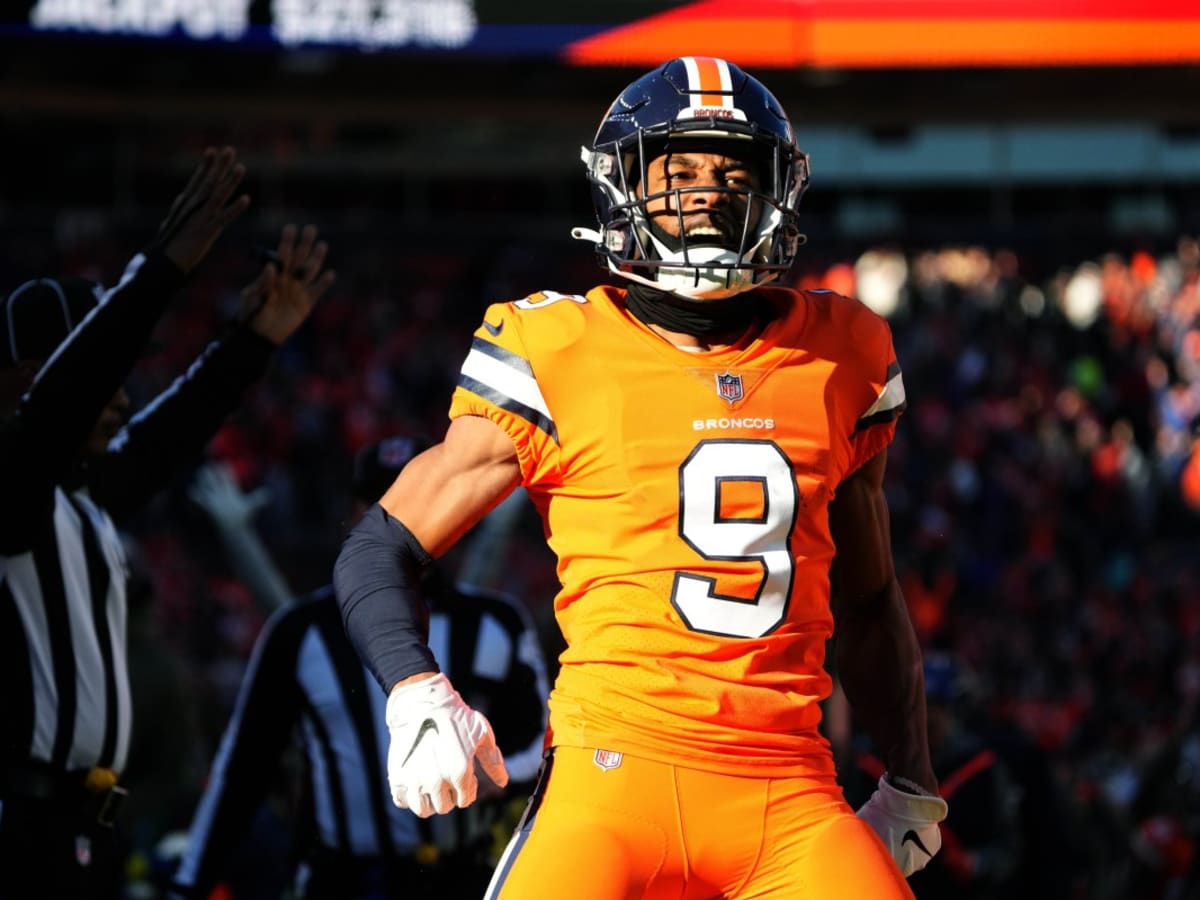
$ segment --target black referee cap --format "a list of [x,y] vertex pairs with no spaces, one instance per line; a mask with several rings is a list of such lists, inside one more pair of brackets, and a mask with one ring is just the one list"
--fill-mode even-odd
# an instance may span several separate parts
[[394,436],[365,446],[359,450],[354,459],[352,479],[352,493],[355,499],[368,504],[378,501],[391,485],[399,473],[411,459],[431,446],[431,441],[419,436]]
[[71,332],[99,302],[104,290],[102,286],[87,279],[75,277],[33,279],[18,286],[5,297],[0,308],[0,368],[11,368],[21,361],[43,361],[49,358]]

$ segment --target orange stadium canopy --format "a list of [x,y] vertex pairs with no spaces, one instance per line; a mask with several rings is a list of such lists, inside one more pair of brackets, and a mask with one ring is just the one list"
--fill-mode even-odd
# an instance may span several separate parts
[[1200,63],[1200,0],[702,0],[606,30],[568,45],[564,58],[579,65],[651,65],[677,54],[724,56],[747,66],[776,67],[857,68],[1094,66]]

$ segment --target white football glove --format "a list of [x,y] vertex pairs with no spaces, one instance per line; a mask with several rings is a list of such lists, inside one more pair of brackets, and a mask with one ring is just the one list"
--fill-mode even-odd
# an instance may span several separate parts
[[385,717],[390,733],[388,760],[388,778],[394,803],[399,807],[410,809],[422,818],[470,805],[476,798],[478,782],[474,767],[477,761],[486,775],[501,788],[508,783],[508,775],[491,726],[483,714],[467,706],[445,675],[440,674],[393,690],[387,700]]
[[858,816],[870,824],[882,840],[905,877],[924,868],[941,847],[941,834],[938,825],[948,814],[948,805],[942,798],[928,794],[919,795],[898,789],[888,782],[886,775],[880,778],[877,788],[857,812]]

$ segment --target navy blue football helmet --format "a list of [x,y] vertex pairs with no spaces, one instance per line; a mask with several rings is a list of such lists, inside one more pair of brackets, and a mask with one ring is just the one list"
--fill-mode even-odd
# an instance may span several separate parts
[[[626,278],[697,300],[722,299],[776,279],[788,269],[804,239],[797,226],[797,206],[809,182],[809,157],[798,148],[790,121],[776,98],[757,80],[732,63],[711,57],[685,57],[671,60],[630,84],[615,100],[601,122],[592,146],[581,149],[600,230],[574,228],[573,236],[595,242],[602,265]],[[643,197],[650,162],[671,148],[685,148],[692,146],[755,164],[760,175],[761,190],[735,186],[672,189]],[[679,195],[690,190],[721,191],[738,194],[746,214],[738,237],[720,246],[686,237]],[[672,238],[651,222],[646,203],[673,195],[667,206],[680,216],[679,236]]]

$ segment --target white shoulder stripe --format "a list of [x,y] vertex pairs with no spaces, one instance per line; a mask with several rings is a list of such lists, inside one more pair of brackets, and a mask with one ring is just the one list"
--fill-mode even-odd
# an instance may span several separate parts
[[880,395],[874,404],[863,414],[862,418],[866,419],[879,414],[894,410],[902,406],[907,401],[901,372],[897,371],[895,375],[889,379]]
[[486,386],[501,395],[538,412],[548,420],[552,418],[546,402],[534,377],[526,362],[518,357],[513,358],[523,364],[518,367],[473,348],[468,354],[461,369],[463,375]]

